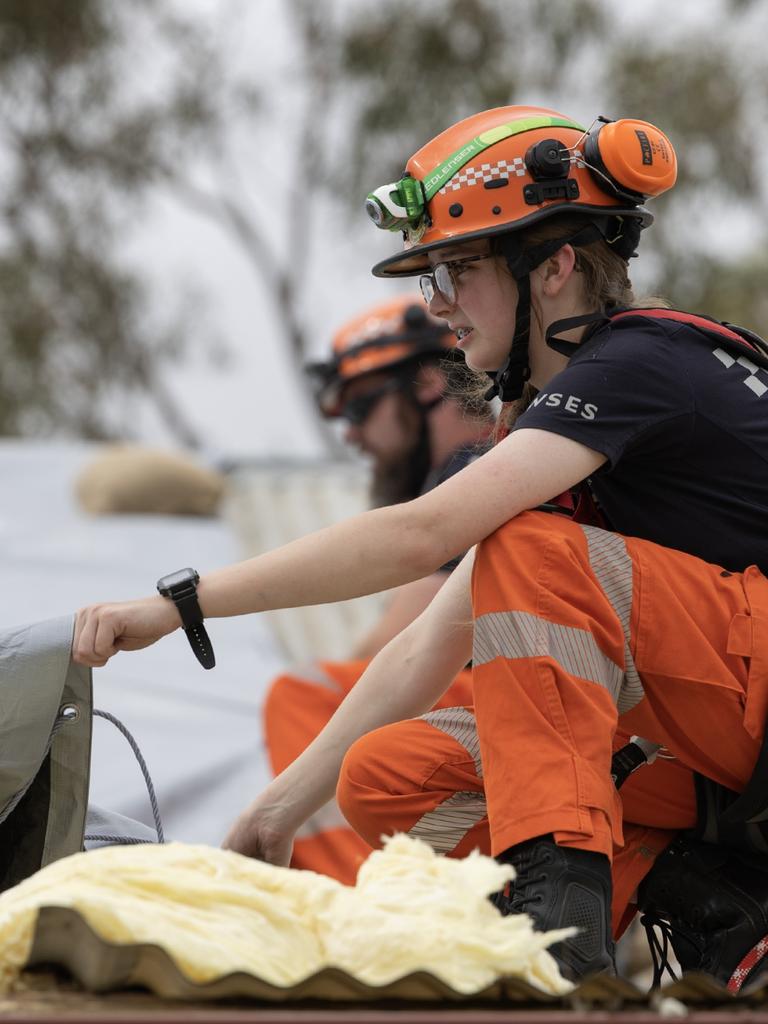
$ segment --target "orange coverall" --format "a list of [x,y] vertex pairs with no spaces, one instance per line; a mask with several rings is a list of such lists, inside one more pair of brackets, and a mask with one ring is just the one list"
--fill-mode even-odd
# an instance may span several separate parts
[[[402,830],[428,840],[435,848],[460,857],[477,846],[495,855],[529,838],[551,832],[560,844],[603,852],[614,860],[614,926],[618,935],[633,914],[629,905],[637,886],[676,831],[695,824],[695,801],[691,771],[698,771],[734,790],[743,790],[756,761],[768,708],[768,581],[755,567],[734,574],[687,554],[540,512],[526,512],[507,523],[477,546],[473,579],[474,654],[473,667],[474,707],[438,712],[371,732],[352,747],[345,760],[337,794],[342,813],[373,846],[381,833]],[[610,776],[611,753],[634,733],[663,746],[667,757],[633,775],[619,793]]]

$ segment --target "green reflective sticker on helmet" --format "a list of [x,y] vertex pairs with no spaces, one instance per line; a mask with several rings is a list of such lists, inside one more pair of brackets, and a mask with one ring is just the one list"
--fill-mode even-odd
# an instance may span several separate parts
[[431,200],[451,177],[475,156],[490,146],[504,139],[534,129],[548,127],[560,127],[571,128],[581,132],[585,131],[584,127],[566,118],[547,116],[532,116],[494,127],[482,133],[450,156],[425,178],[423,184],[427,201]]
[[477,140],[487,146],[489,146],[495,142],[500,141],[508,136],[508,125],[501,125],[480,134],[477,138]]

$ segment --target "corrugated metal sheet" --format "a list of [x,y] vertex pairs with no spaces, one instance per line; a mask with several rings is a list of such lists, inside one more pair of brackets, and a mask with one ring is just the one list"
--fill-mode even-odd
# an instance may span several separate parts
[[[369,1019],[354,1012],[354,1007],[388,1008],[440,1005],[443,1013],[473,1006],[476,1011],[466,1019],[481,1020],[477,1012],[527,1009],[531,1019],[578,1019],[578,1015],[603,1022],[620,1010],[634,1021],[680,1015],[681,1008],[669,999],[695,1010],[726,1008],[741,1023],[768,1019],[768,986],[764,985],[735,997],[705,975],[688,975],[651,995],[618,978],[601,975],[587,980],[566,996],[548,996],[518,978],[500,978],[481,993],[465,997],[427,971],[415,972],[379,988],[367,985],[344,972],[330,967],[292,987],[279,987],[240,971],[202,985],[190,982],[161,948],[148,944],[115,944],[101,939],[72,908],[61,907],[41,909],[28,965],[53,964],[66,968],[86,990],[101,993],[139,986],[167,999],[181,999],[199,1002],[236,999],[300,1007],[310,1000],[316,1006],[325,1004],[343,1008],[343,1019]],[[554,1011],[571,1011],[575,1017],[553,1016]],[[398,1010],[396,1019],[402,1024],[405,1019]],[[654,1013],[649,1019],[643,1011]]]

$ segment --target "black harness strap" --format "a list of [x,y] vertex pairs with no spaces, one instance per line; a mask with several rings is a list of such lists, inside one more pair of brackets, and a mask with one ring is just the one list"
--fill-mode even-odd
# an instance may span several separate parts
[[768,342],[748,329],[721,322],[705,316],[667,308],[639,308],[635,309],[620,309],[614,312],[599,311],[586,315],[562,319],[551,324],[546,330],[545,341],[550,348],[570,358],[580,346],[580,342],[571,342],[557,336],[561,332],[584,326],[594,325],[593,329],[627,319],[664,320],[684,324],[693,328],[737,358],[746,358],[758,366],[768,369]]

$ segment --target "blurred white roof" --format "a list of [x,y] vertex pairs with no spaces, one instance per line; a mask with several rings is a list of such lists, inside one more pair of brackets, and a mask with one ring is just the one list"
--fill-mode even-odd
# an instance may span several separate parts
[[[94,674],[94,705],[118,716],[136,737],[153,777],[167,838],[218,844],[232,819],[267,782],[268,773],[261,740],[260,707],[267,684],[286,662],[264,618],[250,616],[208,623],[218,666],[208,673],[198,665],[183,635],[177,632],[146,651],[119,655]],[[0,623],[9,626],[73,613],[81,604],[149,595],[161,575],[189,565],[202,571],[237,560],[243,555],[231,526],[223,520],[156,516],[117,516],[89,518],[76,508],[72,481],[97,449],[86,444],[0,440]],[[143,780],[128,744],[110,724],[98,719],[94,723],[91,801],[152,824]]]

